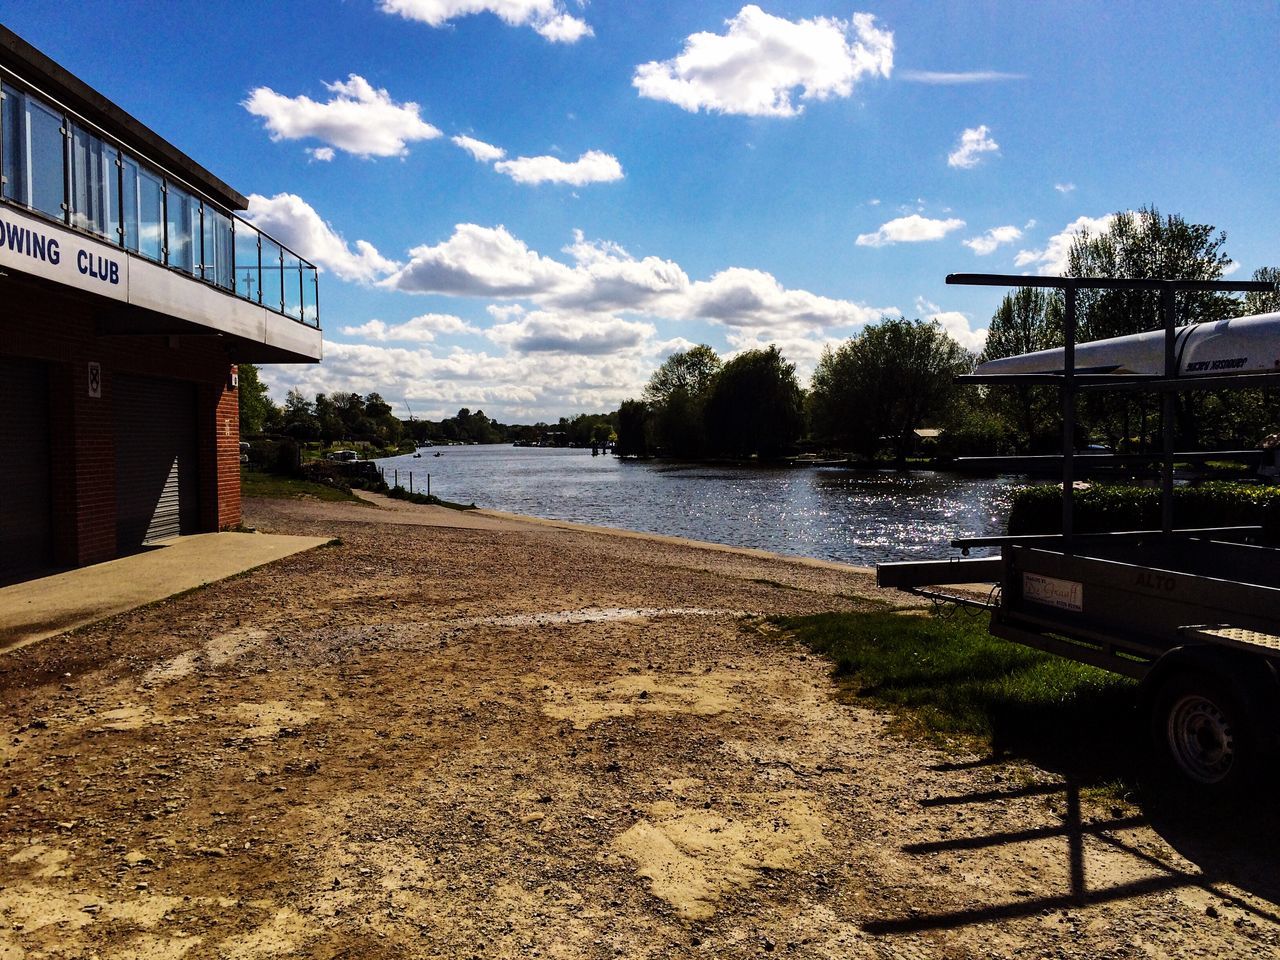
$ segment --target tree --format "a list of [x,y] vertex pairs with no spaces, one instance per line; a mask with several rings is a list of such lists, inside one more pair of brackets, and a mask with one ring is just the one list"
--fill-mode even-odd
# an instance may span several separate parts
[[[1210,224],[1192,224],[1176,213],[1163,218],[1154,206],[1115,214],[1106,230],[1096,234],[1084,230],[1071,244],[1065,276],[1078,278],[1218,280],[1232,260],[1223,250],[1227,235]],[[1164,323],[1159,292],[1135,290],[1080,290],[1077,295],[1078,341],[1097,340],[1160,328]],[[1235,316],[1237,301],[1227,293],[1187,292],[1178,294],[1178,315],[1181,322],[1204,322]]]
[[652,453],[650,411],[647,404],[643,401],[631,399],[623,402],[618,410],[617,442],[615,446],[615,454],[622,457],[648,457]]
[[705,421],[710,448],[723,455],[742,459],[756,454],[761,458],[775,458],[781,455],[799,439],[804,425],[803,393],[796,378],[794,363],[787,362],[775,345],[766,349],[747,350],[727,362],[715,377],[706,402]]
[[[1062,297],[1038,288],[1025,287],[1004,297],[991,319],[984,349],[978,359],[982,362],[1047,349],[1062,344]],[[1038,448],[1037,439],[1051,436],[1055,431],[1057,391],[1050,388],[1025,386],[992,386],[986,390],[993,412],[1007,420],[1010,426],[1019,432],[1023,449]]]
[[[1071,244],[1065,276],[1082,278],[1219,280],[1232,259],[1223,251],[1227,235],[1211,225],[1189,223],[1177,213],[1163,218],[1154,206],[1115,214],[1106,230],[1096,234],[1084,231]],[[1077,294],[1078,342],[1097,340],[1162,328],[1165,323],[1159,291],[1143,290],[1080,290]],[[1137,445],[1144,446],[1149,442],[1147,424],[1157,423],[1151,398],[1094,394],[1085,398],[1079,415],[1083,426],[1115,443],[1130,444],[1137,424]],[[1181,292],[1176,296],[1179,323],[1209,322],[1236,316],[1240,301],[1228,294],[1208,292]],[[1199,409],[1205,407],[1205,397],[1188,394],[1177,397],[1178,423],[1183,442],[1194,446]]]
[[1241,315],[1246,316],[1274,312],[1280,312],[1280,267],[1262,267],[1254,271],[1251,280],[1272,284],[1275,289],[1271,292],[1263,293],[1251,292],[1244,295],[1241,310]]
[[708,446],[704,420],[705,405],[712,385],[722,366],[720,358],[711,347],[703,344],[673,354],[667,358],[650,379],[644,394],[653,416],[654,441],[664,456],[689,459],[704,456]]
[[863,456],[875,457],[887,441],[899,466],[903,466],[913,444],[913,431],[944,414],[957,389],[953,378],[972,369],[973,357],[946,333],[938,322],[887,317],[868,327],[833,351],[825,350],[812,377],[810,411],[816,435],[849,445]]
[[238,371],[238,395],[240,430],[241,439],[262,433],[274,409],[274,405],[269,398],[266,385],[262,382],[258,367],[252,364],[242,363],[237,365]]
[[320,423],[314,412],[313,404],[294,388],[288,392],[283,417],[283,427],[286,434],[299,442],[320,439]]

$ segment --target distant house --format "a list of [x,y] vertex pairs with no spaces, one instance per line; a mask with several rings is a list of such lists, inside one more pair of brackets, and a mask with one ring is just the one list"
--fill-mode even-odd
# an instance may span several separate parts
[[0,27],[0,392],[0,463],[5,464],[0,500],[0,583],[26,577],[49,567],[95,563],[181,533],[231,529],[240,523],[237,362],[315,362],[321,355],[316,268],[233,214],[247,206],[247,199],[157,134],[7,29]]

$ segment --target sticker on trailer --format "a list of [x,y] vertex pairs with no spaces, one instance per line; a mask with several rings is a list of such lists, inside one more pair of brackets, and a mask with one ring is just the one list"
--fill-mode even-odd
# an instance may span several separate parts
[[1077,612],[1083,612],[1083,586],[1081,582],[1073,581],[1024,572],[1023,577],[1023,595],[1025,599],[1057,608]]

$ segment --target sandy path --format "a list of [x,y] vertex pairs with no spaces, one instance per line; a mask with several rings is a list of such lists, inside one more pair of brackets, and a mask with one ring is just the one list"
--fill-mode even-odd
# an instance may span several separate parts
[[266,531],[339,535],[343,542],[0,659],[5,735],[0,744],[0,959],[46,956],[195,957],[853,957],[1152,957],[1272,955],[1280,942],[1274,848],[1230,825],[1212,834],[1150,823],[1137,810],[1097,808],[1057,777],[1032,767],[946,754],[889,736],[885,715],[837,702],[826,664],[774,636],[758,615],[857,608],[883,599],[864,575],[760,555],[419,508],[255,501],[247,519]]

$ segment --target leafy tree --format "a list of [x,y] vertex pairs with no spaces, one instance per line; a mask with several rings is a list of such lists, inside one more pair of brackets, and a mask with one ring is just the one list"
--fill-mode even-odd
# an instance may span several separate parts
[[[1084,230],[1071,244],[1065,276],[1078,278],[1218,280],[1232,260],[1223,250],[1227,235],[1211,225],[1189,223],[1177,213],[1163,218],[1154,206],[1117,213],[1106,230],[1095,234]],[[1161,328],[1164,320],[1158,291],[1124,290],[1082,290],[1077,293],[1078,341],[1096,340]],[[1178,313],[1180,322],[1205,322],[1236,315],[1236,300],[1227,294],[1203,292],[1179,293]]]
[[777,347],[772,345],[766,349],[748,350],[728,361],[714,378],[706,403],[705,422],[711,450],[738,459],[757,455],[761,458],[779,457],[799,439],[804,427],[803,393],[795,375],[795,365],[785,360]]
[[617,441],[614,452],[621,457],[649,457],[652,452],[651,429],[651,419],[649,407],[644,401],[631,399],[623,402],[618,412]]
[[[1050,348],[1062,344],[1062,297],[1038,288],[1024,287],[1004,297],[991,319],[984,349],[978,359],[982,362]],[[988,387],[986,393],[993,412],[1007,420],[1008,424],[1020,434],[1020,447],[1027,448],[1053,447],[1057,418],[1057,391],[1051,388],[1018,385]]]
[[709,391],[722,365],[720,358],[711,347],[704,344],[671,354],[653,374],[646,388],[645,397],[653,416],[654,441],[663,455],[678,458],[697,458],[705,455],[708,446],[704,414]]
[[294,388],[287,396],[283,415],[283,429],[287,435],[298,441],[308,441],[320,439],[320,423],[314,412],[313,404]]
[[1262,267],[1254,271],[1251,280],[1272,284],[1275,288],[1272,292],[1262,293],[1251,292],[1244,295],[1240,314],[1245,316],[1280,311],[1280,267]]
[[240,430],[241,439],[262,434],[275,408],[268,395],[267,386],[262,382],[258,366],[247,363],[237,364],[238,372],[238,395]]
[[945,413],[958,389],[953,378],[972,369],[973,357],[946,333],[938,322],[885,317],[835,349],[825,351],[816,368],[811,385],[810,411],[815,434],[849,446],[863,456],[876,457],[884,441],[888,443],[900,467],[913,446],[913,431]]

